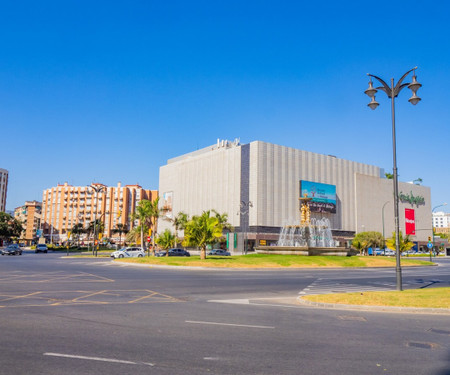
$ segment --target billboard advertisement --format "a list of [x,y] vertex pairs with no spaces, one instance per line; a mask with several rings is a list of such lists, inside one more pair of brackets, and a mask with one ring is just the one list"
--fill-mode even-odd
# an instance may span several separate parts
[[311,212],[336,213],[336,186],[334,185],[320,183],[302,180],[300,182],[300,197],[307,197],[312,199],[309,203],[309,207]]
[[415,235],[415,210],[406,208],[405,211],[405,231],[406,235]]
[[164,192],[162,196],[162,206],[163,214],[166,218],[171,219],[173,218],[173,192]]

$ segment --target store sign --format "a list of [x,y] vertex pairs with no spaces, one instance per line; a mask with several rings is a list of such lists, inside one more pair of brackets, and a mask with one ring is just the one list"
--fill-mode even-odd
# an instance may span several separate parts
[[413,209],[405,209],[405,229],[406,235],[415,235],[415,210]]
[[402,192],[399,193],[399,198],[401,202],[405,203],[409,203],[412,205],[417,205],[415,206],[423,205],[425,204],[425,200],[423,196],[414,196],[412,192],[409,193],[409,195]]
[[309,207],[311,212],[321,212],[336,213],[336,186],[334,185],[320,183],[302,180],[300,182],[300,197],[307,197],[312,199],[309,203]]

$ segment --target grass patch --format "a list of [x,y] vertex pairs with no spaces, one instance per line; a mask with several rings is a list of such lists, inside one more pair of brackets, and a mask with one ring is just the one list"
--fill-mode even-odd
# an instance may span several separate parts
[[[383,257],[363,257],[357,256],[351,257],[329,256],[312,256],[290,255],[260,254],[251,254],[243,256],[209,256],[204,260],[200,260],[200,256],[182,257],[155,257],[133,258],[124,258],[116,261],[124,262],[155,265],[169,265],[178,266],[240,268],[314,268],[319,267],[323,268],[358,267],[395,267],[396,262],[395,258]],[[402,259],[401,266],[414,266],[429,265],[434,264],[427,261],[415,259]]]
[[378,292],[346,293],[322,295],[313,295],[303,296],[302,299],[314,302],[338,304],[377,306],[391,306],[404,307],[427,308],[445,308],[450,309],[450,287],[439,288],[419,289],[400,291]]

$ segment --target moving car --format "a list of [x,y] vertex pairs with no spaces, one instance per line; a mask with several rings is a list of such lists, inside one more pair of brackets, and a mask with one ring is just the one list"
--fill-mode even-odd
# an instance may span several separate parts
[[42,252],[47,253],[48,249],[46,245],[47,244],[37,244],[35,249],[35,253]]
[[10,244],[12,245],[8,245],[6,248],[2,249],[2,255],[22,255],[22,250],[19,246],[18,244]]
[[145,256],[145,251],[140,247],[128,247],[117,250],[112,253],[111,254],[111,258],[118,259],[116,258],[135,257],[141,257]]
[[[170,256],[185,256],[189,257],[190,255],[191,254],[187,251],[183,249],[175,248],[171,248],[173,249],[169,249],[168,254]],[[160,251],[156,253],[155,256],[159,257],[166,256],[166,251]]]
[[208,255],[219,256],[231,256],[230,252],[227,251],[222,249],[212,249],[208,254]]

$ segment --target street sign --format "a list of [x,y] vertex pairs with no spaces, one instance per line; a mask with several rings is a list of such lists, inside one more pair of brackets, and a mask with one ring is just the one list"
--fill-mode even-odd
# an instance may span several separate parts
[[430,250],[433,246],[433,245],[430,241],[427,245],[427,246]]
[[152,241],[151,240],[151,236],[148,236],[147,239],[148,242]]

